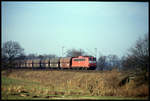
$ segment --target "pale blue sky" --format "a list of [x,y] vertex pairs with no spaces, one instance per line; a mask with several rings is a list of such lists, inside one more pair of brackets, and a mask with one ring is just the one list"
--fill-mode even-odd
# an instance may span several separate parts
[[58,56],[62,56],[62,47],[65,46],[64,51],[74,48],[77,49],[82,49],[90,54],[90,51],[94,53],[94,48],[97,48],[97,57],[100,53],[104,55],[115,54],[119,56],[122,56],[126,54],[128,50],[135,42],[138,38],[143,36],[144,34],[149,32],[148,25],[149,27],[148,18],[148,6],[149,6],[148,2],[2,2],[2,43],[11,40],[19,42],[21,46],[25,49],[26,54],[32,53],[41,54],[55,54]]

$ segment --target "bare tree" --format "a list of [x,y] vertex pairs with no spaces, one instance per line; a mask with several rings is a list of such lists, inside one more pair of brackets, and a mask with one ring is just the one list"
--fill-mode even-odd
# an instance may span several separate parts
[[30,54],[26,57],[29,59],[33,59],[37,56],[34,54]]
[[2,56],[5,61],[8,65],[8,66],[12,66],[12,64],[15,59],[23,54],[24,54],[24,49],[20,46],[18,42],[12,41],[8,41],[4,43],[2,49]]
[[50,59],[51,58],[58,57],[54,54],[42,54],[44,55],[40,54],[38,55],[36,54],[32,53],[26,56],[27,59],[36,59],[34,58],[44,59],[49,58]]
[[50,54],[43,54],[45,55],[41,55],[37,56],[41,59],[43,59],[50,58],[48,59],[56,57],[56,55]]
[[107,56],[103,56],[99,57],[99,58],[97,62],[97,70],[109,70],[116,69],[120,69],[121,65],[120,61],[121,63],[121,61],[118,57],[118,56],[114,54],[111,54]]
[[97,70],[103,70],[105,68],[106,64],[106,56],[103,56],[99,57],[99,58],[97,62]]
[[117,55],[108,55],[108,57],[107,58],[110,65],[109,65],[112,69],[115,68],[119,68],[119,59]]
[[75,57],[85,55],[85,52],[82,50],[70,49],[72,50],[68,50],[67,53],[67,55],[65,56],[70,57]]
[[125,62],[123,62],[125,66],[125,68],[131,68],[143,70],[148,70],[149,66],[149,47],[148,43],[149,44],[148,36],[146,33],[145,36],[142,38],[140,38],[136,41],[135,46],[131,47],[129,50],[128,57],[127,55],[126,60],[123,61]]

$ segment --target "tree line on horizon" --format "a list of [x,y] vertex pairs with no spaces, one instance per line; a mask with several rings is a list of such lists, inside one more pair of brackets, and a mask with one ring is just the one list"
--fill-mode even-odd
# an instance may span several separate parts
[[[101,55],[97,60],[97,70],[111,70],[115,68],[115,69],[122,70],[141,70],[148,71],[149,69],[149,43],[148,34],[145,34],[144,37],[140,37],[135,43],[131,48],[130,46],[128,53],[120,58],[116,55],[115,54],[111,54],[107,56],[105,55]],[[19,59],[42,59],[58,57],[54,54],[42,54],[38,55],[33,53],[28,55],[25,55],[24,50],[18,42],[14,41],[8,41],[4,43],[3,42],[2,51],[2,68],[13,68],[12,65],[14,60]],[[73,49],[69,49],[66,53],[66,57],[69,57],[84,56],[89,54],[84,51],[85,50],[80,51],[82,50]]]

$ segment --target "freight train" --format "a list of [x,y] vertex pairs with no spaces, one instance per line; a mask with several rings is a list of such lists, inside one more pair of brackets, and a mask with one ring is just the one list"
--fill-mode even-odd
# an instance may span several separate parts
[[32,59],[20,60],[16,60],[14,64],[15,64],[15,68],[32,68],[37,69],[35,68],[39,69],[37,68],[46,69],[83,69],[90,70],[88,69],[92,70],[96,69],[96,58],[92,56],[79,56],[77,57],[62,57],[60,58],[56,57],[58,58],[42,59]]

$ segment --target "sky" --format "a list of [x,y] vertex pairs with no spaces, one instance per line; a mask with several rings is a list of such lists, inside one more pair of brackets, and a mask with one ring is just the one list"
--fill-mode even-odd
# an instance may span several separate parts
[[54,54],[58,56],[62,56],[62,46],[65,54],[67,50],[72,49],[76,49],[80,50],[81,49],[91,55],[97,55],[95,56],[114,54],[118,56],[123,56],[127,54],[129,48],[133,46],[138,38],[149,32],[148,25],[149,27],[148,18],[148,9],[149,5],[148,2],[9,2],[4,1],[1,3],[2,7],[2,28],[1,26],[2,32],[2,43],[12,40],[12,41],[16,41],[24,48],[25,54],[32,54],[30,53],[39,54]]

